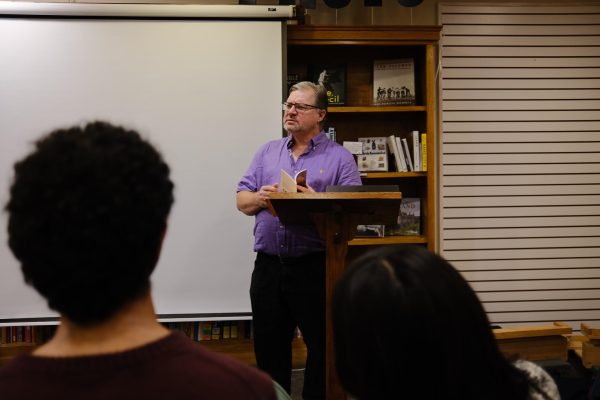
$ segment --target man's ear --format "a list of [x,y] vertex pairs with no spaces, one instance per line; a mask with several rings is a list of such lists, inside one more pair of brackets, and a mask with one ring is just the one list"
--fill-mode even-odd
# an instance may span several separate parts
[[319,122],[323,121],[324,120],[327,113],[327,111],[321,109],[317,110],[319,111]]

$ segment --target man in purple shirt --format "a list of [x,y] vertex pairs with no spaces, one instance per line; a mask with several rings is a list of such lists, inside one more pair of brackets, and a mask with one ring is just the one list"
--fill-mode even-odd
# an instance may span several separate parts
[[254,338],[255,352],[258,366],[269,374],[289,392],[291,384],[291,345],[295,327],[299,327],[307,347],[307,355],[303,394],[304,400],[325,398],[325,247],[314,226],[285,226],[266,209],[266,200],[271,192],[277,192],[280,173],[282,169],[293,176],[302,169],[307,169],[307,187],[298,186],[300,192],[323,192],[328,185],[361,185],[361,180],[354,158],[346,149],[328,139],[323,131],[323,127],[327,110],[327,97],[325,88],[309,82],[301,82],[291,87],[287,101],[283,105],[284,116],[283,124],[289,135],[285,138],[268,142],[257,151],[251,164],[238,185],[236,200],[238,209],[246,214],[255,216],[254,249],[257,253],[250,289],[254,326]]

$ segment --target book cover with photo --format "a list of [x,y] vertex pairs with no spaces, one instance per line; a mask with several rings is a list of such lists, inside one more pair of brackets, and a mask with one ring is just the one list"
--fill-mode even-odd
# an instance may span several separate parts
[[346,105],[346,66],[342,64],[312,64],[308,66],[307,80],[325,87],[327,91],[328,103],[330,105]]
[[388,163],[387,154],[383,153],[381,154],[363,154],[357,156],[357,165],[360,172],[388,172]]
[[407,58],[405,59],[375,60],[373,67],[373,104],[378,105],[416,105],[415,91],[414,60]]
[[363,154],[385,154],[387,151],[387,137],[360,137],[356,139],[363,144]]
[[386,225],[385,230],[386,236],[411,236],[420,235],[421,203],[420,198],[402,198],[400,208],[400,212],[396,224]]
[[385,225],[358,225],[357,230],[355,236],[358,237],[385,237]]

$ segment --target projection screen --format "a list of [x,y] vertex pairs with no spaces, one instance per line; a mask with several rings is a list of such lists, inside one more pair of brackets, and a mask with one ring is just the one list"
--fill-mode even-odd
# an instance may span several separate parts
[[[171,167],[175,187],[175,199],[161,258],[152,278],[153,293],[158,313],[162,319],[236,319],[250,316],[249,283],[254,258],[252,232],[253,218],[242,215],[235,207],[235,188],[258,146],[268,140],[281,137],[281,103],[284,89],[283,80],[285,19],[293,14],[293,7],[223,6],[225,19],[219,18],[218,7],[204,6],[56,4],[42,5],[3,2],[0,6],[0,177],[0,203],[3,208],[7,201],[13,163],[31,150],[33,141],[53,129],[96,120],[105,120],[137,130],[158,147]],[[34,290],[24,284],[18,264],[7,246],[7,214],[2,210],[0,217],[0,325],[51,322],[56,316]],[[19,6],[25,11],[19,16]]]

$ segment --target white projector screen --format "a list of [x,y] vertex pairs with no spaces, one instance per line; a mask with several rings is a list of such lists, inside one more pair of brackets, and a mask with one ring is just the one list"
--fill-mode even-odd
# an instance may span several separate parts
[[[31,150],[33,141],[53,129],[95,120],[105,120],[134,129],[155,144],[171,167],[175,190],[175,201],[161,258],[152,279],[153,292],[158,314],[164,319],[231,319],[250,316],[249,283],[254,258],[252,231],[253,219],[238,212],[235,206],[235,188],[258,146],[268,140],[281,137],[281,104],[283,92],[283,24],[282,20],[157,19],[28,17],[0,16],[0,202],[2,209],[7,201],[13,163]],[[0,217],[0,325],[23,324],[54,320],[57,315],[47,308],[45,301],[23,282],[19,266],[7,246],[7,214],[2,210]]]

